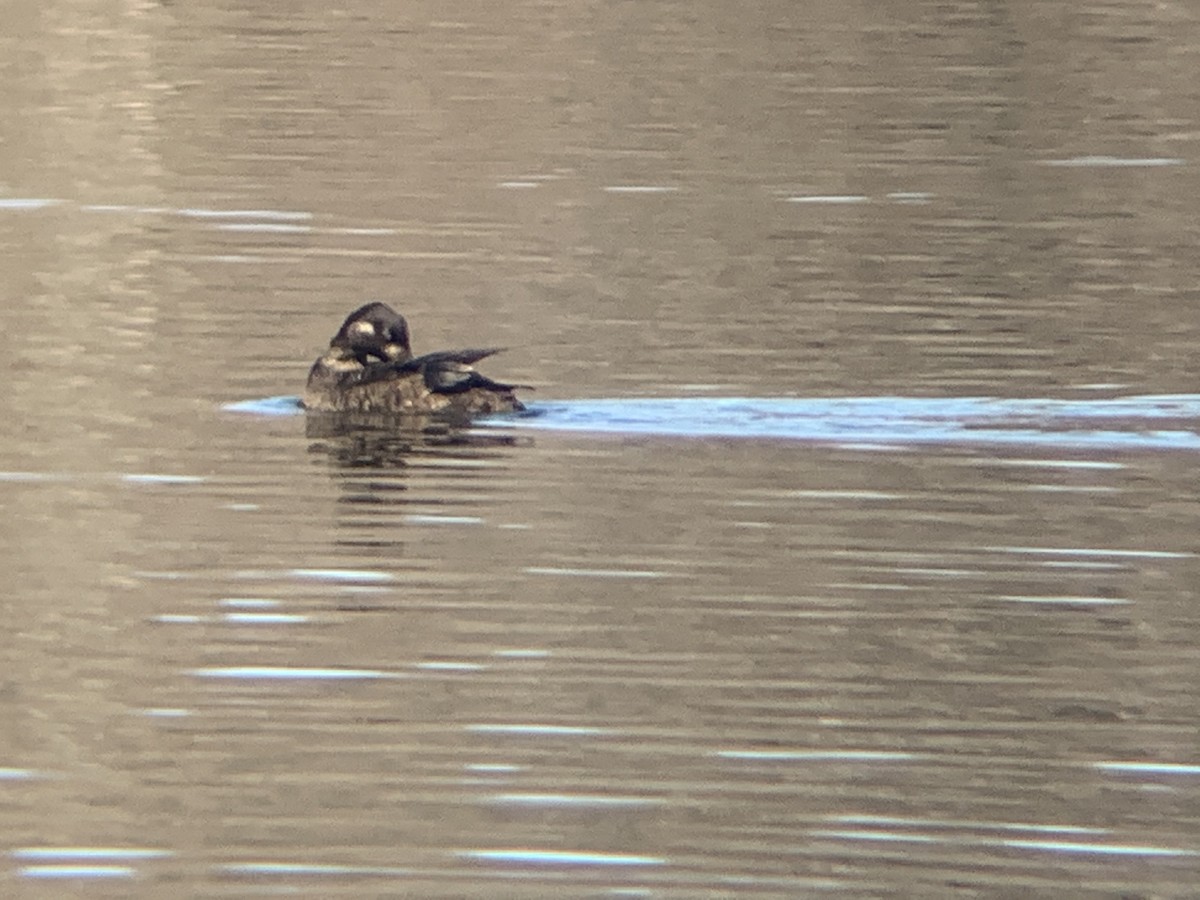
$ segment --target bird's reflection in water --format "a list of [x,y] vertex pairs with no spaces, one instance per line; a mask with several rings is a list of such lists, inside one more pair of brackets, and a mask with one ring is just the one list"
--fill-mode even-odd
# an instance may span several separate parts
[[494,464],[504,456],[496,453],[498,449],[530,444],[532,440],[500,431],[484,430],[464,418],[460,420],[431,416],[395,416],[360,413],[309,413],[306,422],[306,435],[311,441],[308,448],[310,454],[327,456],[338,468],[349,470],[377,469],[394,473],[409,468],[418,458],[428,464],[442,458],[448,462],[478,460]]
[[[459,543],[451,535],[454,529],[482,524],[497,492],[496,475],[509,471],[516,448],[532,445],[532,440],[482,426],[432,417],[397,417],[375,414],[307,413],[308,453],[328,467],[336,492],[335,506],[330,511],[332,530],[327,558],[310,563],[317,568],[427,571],[466,547],[469,554],[473,542]],[[368,583],[345,586],[348,596],[337,598],[336,607],[341,612],[372,612],[390,608],[396,597],[383,585]],[[429,537],[451,537],[451,550]]]

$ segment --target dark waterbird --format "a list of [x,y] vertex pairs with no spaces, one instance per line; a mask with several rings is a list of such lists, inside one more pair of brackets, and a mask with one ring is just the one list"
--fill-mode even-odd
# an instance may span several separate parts
[[525,410],[513,391],[524,386],[495,382],[472,368],[475,363],[498,352],[502,348],[479,348],[436,352],[414,357],[410,347],[406,319],[385,303],[371,302],[349,314],[326,351],[310,368],[304,399],[305,408],[315,411],[427,415],[441,413],[463,416]]

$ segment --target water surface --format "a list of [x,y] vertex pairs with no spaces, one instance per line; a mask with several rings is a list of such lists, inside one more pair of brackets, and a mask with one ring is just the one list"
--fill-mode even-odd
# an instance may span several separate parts
[[[0,880],[5,895],[297,892],[323,896],[535,897],[914,896],[1003,893],[1189,896],[1199,870],[1197,426],[1197,16],[1186,4],[685,4],[381,6],[59,5],[10,15],[0,42],[7,89],[0,99],[0,316],[9,346],[0,458],[6,626],[0,738]],[[423,430],[231,411],[229,405],[298,394],[308,367],[349,309],[380,297],[408,315],[416,348],[506,345],[487,372],[533,386],[534,416]]]

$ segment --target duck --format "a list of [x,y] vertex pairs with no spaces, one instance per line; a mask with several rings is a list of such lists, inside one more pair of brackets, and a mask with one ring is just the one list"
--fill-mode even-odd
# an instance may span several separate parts
[[473,369],[474,364],[499,352],[503,348],[478,348],[435,352],[419,356],[412,355],[407,320],[388,304],[376,301],[365,304],[349,314],[329,344],[327,351],[314,362],[308,374],[303,406],[313,412],[345,412],[379,414],[428,415],[443,413],[458,417],[526,410],[514,392],[528,387],[496,382]]

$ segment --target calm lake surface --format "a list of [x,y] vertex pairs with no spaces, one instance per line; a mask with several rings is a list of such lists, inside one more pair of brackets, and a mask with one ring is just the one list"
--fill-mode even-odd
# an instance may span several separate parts
[[[614,897],[1193,896],[1200,873],[1200,123],[1200,8],[1184,2],[606,3],[99,4],[68,1],[8,10],[0,50],[0,319],[8,346],[0,466],[4,639],[0,643],[0,893],[6,896]],[[417,349],[505,345],[484,371],[526,385],[535,415],[425,431],[307,417],[288,401],[347,312],[377,298],[407,314]]]

